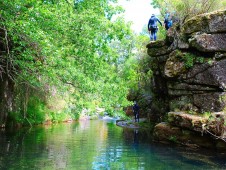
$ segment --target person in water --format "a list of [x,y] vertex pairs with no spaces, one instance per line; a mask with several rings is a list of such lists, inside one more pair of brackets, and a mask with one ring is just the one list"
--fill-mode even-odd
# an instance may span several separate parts
[[135,122],[139,122],[139,112],[140,108],[136,101],[135,100],[133,107],[133,111],[135,119]]
[[159,23],[162,27],[162,24],[160,20],[153,14],[152,14],[151,18],[149,20],[148,25],[148,29],[150,36],[150,40],[152,41],[156,41],[157,39],[157,33],[158,29],[157,22],[159,22]]

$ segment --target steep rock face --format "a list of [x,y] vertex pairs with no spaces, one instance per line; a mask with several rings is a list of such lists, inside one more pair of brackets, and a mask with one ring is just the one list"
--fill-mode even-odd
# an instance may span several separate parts
[[226,147],[226,143],[218,139],[219,140],[213,141],[213,139],[211,137],[205,134],[197,133],[191,130],[189,130],[178,127],[173,126],[168,123],[163,122],[161,123],[160,123],[155,127],[153,135],[154,135],[156,141],[162,142],[165,143],[175,143],[193,148],[204,147],[206,148],[217,149],[221,151],[225,151]]
[[165,64],[165,67],[164,72],[165,76],[170,78],[172,77],[176,77],[180,75],[186,71],[186,69],[183,61],[181,61],[181,57],[182,59],[184,54],[182,52],[174,51],[169,55],[169,56]]
[[225,91],[226,89],[226,67],[226,59],[225,59],[218,61],[213,61],[215,60],[211,58],[207,63],[196,65],[189,70],[186,74],[181,77],[181,80],[183,80],[187,83],[192,84],[197,84],[211,87],[212,86],[216,86],[214,87],[219,88],[219,91]]
[[[188,129],[194,133],[201,132],[205,129],[213,135],[223,138],[226,133],[225,119],[226,103],[226,10],[200,15],[192,18],[183,25],[181,31],[175,26],[169,30],[166,40],[162,41],[152,42],[147,45],[149,55],[152,61],[151,68],[153,70],[152,89],[154,95],[152,104],[152,108],[160,107],[167,114],[168,112],[168,124],[163,124],[157,125],[155,133],[160,135],[157,139],[167,138],[167,134],[160,134],[161,130],[166,131],[166,133],[174,135],[177,133],[181,134],[181,129]],[[212,113],[211,118],[205,119],[202,117],[207,113]],[[199,116],[190,115],[189,113],[197,113]],[[212,114],[219,111],[222,114]]]
[[168,48],[168,46],[167,46],[165,41],[163,40],[164,41],[149,42],[151,43],[146,46],[148,49],[147,53],[149,54],[147,55],[154,56],[160,56],[170,53],[170,50]]
[[190,34],[195,32],[199,32],[214,33],[225,32],[226,28],[226,12],[224,9],[223,11],[219,11],[203,14],[196,16],[187,21],[183,26],[183,33],[188,34]]
[[200,35],[194,35],[189,41],[190,46],[195,48],[200,51],[207,52],[217,52],[217,51],[221,52],[225,52],[226,50],[226,34],[202,34]]

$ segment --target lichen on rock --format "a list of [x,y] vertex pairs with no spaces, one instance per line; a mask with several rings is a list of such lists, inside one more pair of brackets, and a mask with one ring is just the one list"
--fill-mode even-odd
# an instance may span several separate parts
[[221,10],[223,11],[216,11],[209,13],[202,14],[197,16],[193,17],[186,22],[184,24],[182,28],[183,31],[182,32],[186,34],[191,34],[195,32],[199,32],[214,33],[226,32],[226,10]]
[[[190,19],[179,29],[171,28],[167,34],[166,40],[153,42],[147,45],[148,53],[153,59],[154,63],[152,79],[152,92],[154,97],[150,108],[160,108],[158,109],[151,109],[154,113],[158,114],[159,110],[164,110],[168,118],[167,122],[156,125],[154,133],[157,140],[174,141],[184,145],[193,144],[199,146],[214,148],[220,148],[225,147],[219,140],[226,142],[226,125],[225,121],[226,109],[226,10],[221,11],[217,11],[196,16]],[[189,131],[188,135],[183,134],[184,130]],[[205,133],[205,138],[200,134]],[[159,101],[161,101],[161,105],[158,105]],[[204,116],[208,113],[208,117]],[[208,140],[205,145],[205,140]],[[192,141],[191,143],[187,141]]]

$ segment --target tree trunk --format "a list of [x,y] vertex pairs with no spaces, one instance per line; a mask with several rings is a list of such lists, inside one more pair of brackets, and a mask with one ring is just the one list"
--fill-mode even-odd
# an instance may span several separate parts
[[6,127],[5,126],[9,112],[12,112],[13,100],[14,83],[5,75],[3,74],[2,78],[0,80],[0,128]]

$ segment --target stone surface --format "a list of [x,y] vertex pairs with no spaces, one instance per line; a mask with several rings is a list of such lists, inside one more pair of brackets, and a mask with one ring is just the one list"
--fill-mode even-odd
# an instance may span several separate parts
[[185,128],[196,131],[201,132],[203,131],[202,125],[207,123],[207,119],[204,118],[200,116],[188,114],[185,112],[169,112],[168,115],[168,119],[169,123],[176,126]]
[[193,103],[193,99],[192,95],[184,95],[180,96],[173,96],[173,98],[169,100],[169,103],[170,111],[196,111],[198,110],[197,107],[196,107],[191,103]]
[[164,63],[165,65],[165,63],[169,57],[169,55],[164,55],[156,57],[157,60],[159,64]]
[[190,84],[196,84],[210,86],[214,86],[220,90],[221,89],[222,91],[226,90],[226,66],[226,59],[218,61],[210,61],[213,63],[207,63],[196,65],[192,68],[189,71],[182,79],[184,79],[184,81]]
[[226,145],[220,141],[226,141],[225,113],[222,111],[226,111],[226,10],[200,15],[192,18],[185,23],[182,27],[172,28],[167,32],[166,41],[155,42],[147,45],[148,53],[151,57],[150,63],[153,73],[150,87],[153,95],[153,99],[149,109],[149,115],[154,114],[159,116],[158,122],[162,120],[168,112],[168,123],[161,123],[156,126],[154,132],[157,141],[161,141],[174,142],[185,145],[194,146],[212,147],[226,150]]
[[171,96],[179,96],[188,95],[199,94],[203,94],[209,92],[217,91],[219,89],[217,88],[211,87],[203,85],[195,84],[190,84],[183,82],[182,82],[171,81],[167,83],[168,93]]
[[183,58],[183,53],[177,50],[176,50],[171,53],[170,53],[169,57],[166,62],[165,67],[164,73],[166,77],[173,78],[171,77],[176,77],[180,75],[186,71],[186,69],[183,61],[181,61],[181,58]]
[[215,144],[210,137],[206,136],[203,136],[194,132],[187,130],[183,130],[180,128],[173,126],[172,126],[167,123],[163,122],[158,124],[157,124],[154,129],[154,139],[160,142],[164,143],[168,142],[169,143],[175,143],[189,147],[195,148],[199,147],[214,148],[216,147]]
[[181,49],[189,49],[189,44],[187,40],[183,37],[180,37],[178,40],[178,48]]
[[182,132],[180,128],[179,127],[175,127],[171,126],[167,123],[165,122],[161,122],[163,123],[160,123],[155,126],[153,134],[154,134],[155,139],[161,141],[166,141],[164,140],[170,141],[170,138],[175,137],[173,138],[178,138],[181,134]]
[[166,36],[166,42],[170,44],[173,43],[176,32],[176,31],[175,27],[172,27],[167,31]]
[[148,48],[147,52],[149,56],[154,57],[158,56],[163,55],[169,54],[171,52],[168,50],[168,46],[164,46],[157,48],[158,47],[154,48]]
[[197,115],[193,115],[189,114],[186,112],[169,112],[168,115],[168,121],[170,125],[188,129],[191,130],[203,133],[207,133],[209,132],[212,136],[214,135],[220,137],[222,137],[224,133],[224,129],[225,127],[224,123],[225,119],[225,113],[223,112],[213,112],[212,114],[208,113],[210,115],[201,115],[203,116]]
[[213,112],[208,119],[207,125],[206,126],[206,130],[210,131],[212,133],[217,136],[219,136],[223,138],[225,138],[226,126],[224,123],[226,119],[226,114],[223,112]]
[[226,50],[226,34],[203,34],[199,35],[195,35],[190,39],[189,40],[189,44],[190,46],[195,48],[200,51],[205,52],[225,52]]
[[205,91],[209,92],[207,91],[215,91],[218,89],[216,88],[207,86],[203,86],[198,84],[190,84],[183,82],[179,82],[171,81],[167,83],[168,89],[174,90],[178,90],[193,91],[193,92],[195,91],[199,92],[200,90],[201,92]]
[[213,93],[198,94],[194,94],[193,97],[194,101],[193,102],[196,107],[201,111],[199,112],[209,112],[207,111],[214,112],[219,112],[223,110],[226,106],[226,92],[211,92]]
[[[138,128],[143,128],[143,127],[139,125],[139,123],[134,121],[134,119],[132,120],[127,121],[125,120],[118,120],[116,121],[116,125],[122,127],[135,129]],[[147,121],[146,118],[140,118],[139,121],[141,123],[142,122],[146,122]]]
[[182,28],[184,34],[190,34],[196,32],[216,33],[222,32],[226,32],[226,10],[222,10],[224,11],[217,11],[209,13],[198,15],[190,19],[185,23],[184,24]]
[[147,43],[146,48],[157,48],[162,47],[166,45],[166,41],[164,40],[160,40],[156,41],[151,41],[148,45]]
[[222,59],[226,58],[226,53],[216,52],[214,56],[214,58],[218,59]]
[[[167,39],[171,39],[166,41],[173,41],[170,43],[169,50],[171,50],[172,51],[178,49],[187,49],[189,48],[189,44],[187,36],[182,34],[175,30],[174,29],[174,34],[172,35],[168,35],[168,32],[166,38]],[[167,36],[175,36],[172,38]]]

